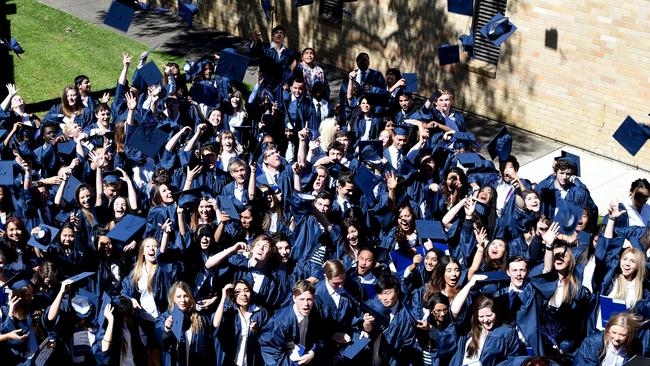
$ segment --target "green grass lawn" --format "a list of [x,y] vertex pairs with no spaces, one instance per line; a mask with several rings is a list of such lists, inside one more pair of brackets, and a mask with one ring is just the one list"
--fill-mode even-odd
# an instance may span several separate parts
[[[7,16],[11,22],[12,32],[25,50],[22,61],[14,56],[14,73],[17,86],[20,90],[20,94],[29,105],[61,97],[64,86],[72,84],[75,76],[84,74],[90,77],[93,91],[97,91],[114,88],[122,66],[122,53],[126,52],[134,56],[131,72],[135,69],[140,54],[150,47],[126,37],[116,31],[91,24],[68,14],[41,4],[34,0],[21,0],[15,2],[17,9],[16,14]],[[183,60],[165,53],[155,52],[149,59],[155,61],[159,67],[167,62],[174,61],[182,65]],[[37,113],[47,110],[49,106],[40,110],[30,110]]]

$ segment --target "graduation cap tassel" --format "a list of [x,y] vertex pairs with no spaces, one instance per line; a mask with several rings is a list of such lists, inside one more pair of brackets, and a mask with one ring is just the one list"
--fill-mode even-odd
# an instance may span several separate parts
[[553,348],[560,352],[562,352],[557,341],[558,336],[563,332],[564,326],[557,322],[553,321],[543,325],[540,330],[543,335],[549,340]]

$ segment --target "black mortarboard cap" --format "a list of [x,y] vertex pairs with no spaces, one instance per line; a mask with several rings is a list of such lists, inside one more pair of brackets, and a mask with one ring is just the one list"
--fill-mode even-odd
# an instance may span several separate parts
[[172,195],[176,201],[179,207],[188,208],[192,208],[198,206],[199,203],[203,195],[203,187],[193,188],[188,190],[175,192]]
[[181,18],[191,27],[193,23],[193,16],[198,13],[198,9],[197,5],[192,3],[191,1],[187,2],[184,0],[179,0],[178,5],[178,13]]
[[456,63],[460,61],[460,51],[458,45],[442,45],[438,47],[439,55],[439,63],[442,67],[444,65]]
[[482,165],[481,158],[479,154],[472,152],[467,153],[461,153],[456,156],[458,162],[463,168],[468,169],[476,167],[480,167]]
[[413,126],[408,124],[398,124],[394,125],[394,132],[396,136],[409,136],[410,132],[410,129],[414,127]]
[[638,124],[631,116],[627,116],[620,126],[615,132],[613,136],[615,140],[625,148],[631,155],[635,156],[640,150],[648,139],[647,135],[644,131],[643,127]]
[[164,132],[145,124],[140,124],[130,135],[126,142],[126,144],[135,148],[149,157],[153,158],[157,156],[160,150],[167,141],[168,137]]
[[65,202],[71,204],[76,203],[76,191],[78,187],[83,183],[74,176],[72,174],[68,179],[65,186],[63,194],[63,198]]
[[558,222],[560,231],[561,234],[570,235],[574,233],[577,225],[581,218],[583,209],[575,204],[569,201],[563,199],[558,201],[557,207],[557,211],[552,221]]
[[487,276],[487,278],[483,280],[479,281],[484,283],[491,282],[500,282],[504,281],[509,283],[510,279],[507,274],[503,271],[490,271],[486,272],[479,272],[474,275],[483,275]]
[[106,16],[104,20],[104,24],[121,31],[126,33],[132,21],[134,14],[135,10],[131,7],[116,1],[113,1],[110,6]]
[[172,314],[173,321],[172,326],[172,332],[179,342],[182,339],[183,331],[182,329],[185,316],[184,314],[176,304],[174,304]]
[[350,360],[354,359],[370,342],[370,337],[360,337],[354,336],[351,343],[345,346],[341,354],[346,358]]
[[111,239],[121,243],[128,243],[137,237],[137,234],[143,231],[146,225],[147,221],[146,219],[132,214],[127,214],[118,222],[112,230],[107,233],[107,237],[111,238]]
[[562,150],[560,156],[555,158],[556,161],[562,160],[566,160],[574,165],[576,169],[575,174],[576,176],[580,176],[581,171],[580,168],[580,157],[577,155],[570,153],[566,151]]
[[7,186],[14,186],[14,162],[8,160],[6,161],[0,161],[0,185]]
[[233,50],[224,49],[220,52],[220,56],[215,73],[218,75],[229,78],[231,80],[235,80],[239,82],[243,81],[250,59],[250,58],[237,53]]
[[360,164],[356,173],[354,176],[354,182],[365,195],[373,197],[373,191],[376,185],[380,182],[381,178],[377,176],[364,165]]
[[453,13],[470,16],[474,15],[473,14],[473,6],[474,0],[448,0],[448,12]]
[[497,135],[493,138],[487,146],[487,149],[490,155],[491,159],[493,159],[498,156],[500,161],[505,161],[511,153],[512,147],[512,137],[505,126],[500,129]]
[[416,220],[416,227],[419,238],[424,241],[430,238],[432,241],[445,242],[447,241],[447,236],[445,231],[442,225],[439,221],[431,220]]
[[480,29],[480,33],[496,46],[499,47],[517,28],[510,20],[501,13],[498,13]]
[[27,269],[18,272],[8,279],[2,287],[5,288],[9,288],[15,290],[20,288],[25,287],[30,283],[31,283],[31,279],[35,271],[31,268]]
[[76,144],[73,140],[69,140],[64,142],[56,144],[57,150],[57,152],[61,155],[68,157],[71,156],[76,155]]
[[338,176],[343,172],[349,171],[350,169],[341,163],[339,162],[333,162],[328,164],[327,163],[326,167],[329,173],[329,175],[335,179],[338,179]]
[[158,84],[162,81],[163,76],[160,70],[157,66],[153,61],[148,61],[141,69],[137,70],[138,76],[136,77],[141,77],[149,87]]
[[382,159],[383,155],[383,142],[380,140],[367,140],[365,141],[360,141],[358,146],[359,150],[359,160],[371,163],[378,163]]
[[269,21],[272,19],[271,14],[272,7],[271,0],[261,0],[261,6],[265,16],[266,20]]
[[300,218],[312,212],[312,209],[315,198],[315,196],[308,194],[296,192],[286,198],[290,213],[296,218],[296,222],[300,222]]
[[243,147],[247,147],[249,151],[254,150],[255,146],[254,145],[257,140],[255,137],[255,128],[252,126],[234,126],[234,135],[236,139]]
[[95,275],[97,273],[95,272],[82,272],[68,278],[72,283],[76,283],[86,279]]
[[232,198],[231,198],[227,196],[218,196],[219,203],[219,207],[221,211],[229,215],[232,220],[240,220],[239,212],[237,210]]
[[107,171],[103,173],[103,180],[102,178],[103,183],[109,184],[116,183],[120,182],[120,178],[122,177],[122,173],[118,170],[110,170],[112,171]]
[[32,234],[27,244],[44,251],[48,251],[49,246],[55,241],[59,232],[59,229],[45,224],[42,224],[37,227],[39,229]]
[[219,91],[214,87],[210,84],[199,82],[194,82],[190,90],[190,95],[195,102],[204,104],[208,106],[216,107],[219,103]]
[[340,26],[342,24],[343,6],[343,0],[321,0],[319,10],[319,20],[323,22],[331,24]]
[[417,94],[419,89],[418,88],[418,78],[416,73],[403,73],[401,78],[404,78],[406,82],[406,87],[404,88],[404,92]]

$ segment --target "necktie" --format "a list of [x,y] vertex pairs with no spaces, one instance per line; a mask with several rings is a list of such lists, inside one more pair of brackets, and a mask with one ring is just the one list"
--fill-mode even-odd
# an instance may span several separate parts
[[319,123],[322,119],[322,117],[321,108],[322,106],[320,102],[318,102],[316,108],[316,113]]
[[367,71],[362,71],[361,78],[361,83],[362,85],[366,83],[365,82],[367,75]]
[[402,154],[403,153],[399,152],[397,154],[397,162],[396,166],[398,169],[401,165],[403,158]]

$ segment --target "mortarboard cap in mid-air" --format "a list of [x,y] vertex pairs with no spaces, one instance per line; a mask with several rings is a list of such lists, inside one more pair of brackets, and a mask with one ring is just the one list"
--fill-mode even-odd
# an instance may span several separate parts
[[140,124],[130,135],[126,142],[127,145],[135,148],[149,157],[153,158],[157,156],[161,149],[168,139],[168,135],[156,128],[145,124]]
[[59,233],[59,229],[45,224],[40,224],[36,229],[29,239],[28,244],[33,247],[37,248],[43,251],[48,251],[49,247],[56,239]]
[[505,126],[500,129],[497,135],[493,138],[487,146],[487,149],[490,155],[491,159],[493,159],[498,156],[499,160],[504,161],[510,156],[512,148],[512,137]]
[[7,160],[5,161],[0,161],[0,185],[7,186],[14,186],[14,161]]
[[439,62],[440,66],[457,63],[460,61],[460,50],[458,45],[442,45],[438,47],[439,54],[438,52]]
[[182,19],[185,22],[190,26],[194,25],[193,24],[193,16],[198,13],[198,6],[190,1],[184,0],[179,0],[178,5],[178,14]]
[[243,81],[247,69],[250,62],[250,58],[240,54],[231,49],[224,49],[219,54],[220,58],[215,71],[216,74],[239,82]]
[[470,16],[474,15],[473,14],[473,6],[474,0],[448,0],[448,12],[453,13]]
[[417,94],[419,89],[418,88],[418,78],[416,73],[404,73],[403,72],[402,77],[406,81],[406,85],[404,89],[405,92],[410,93]]
[[126,33],[131,23],[134,16],[135,10],[131,7],[122,3],[113,0],[110,7],[104,20],[104,24],[121,31]]
[[119,220],[113,229],[107,233],[107,237],[118,242],[123,243],[128,243],[137,237],[137,234],[143,231],[146,225],[147,221],[146,219],[132,214],[127,214]]
[[514,33],[517,28],[512,22],[510,22],[509,18],[500,13],[498,13],[480,29],[480,33],[496,46],[498,47],[509,38],[512,33]]
[[627,116],[620,126],[615,132],[613,136],[615,140],[625,148],[631,155],[635,156],[643,146],[649,137],[642,126],[637,123],[631,116]]

